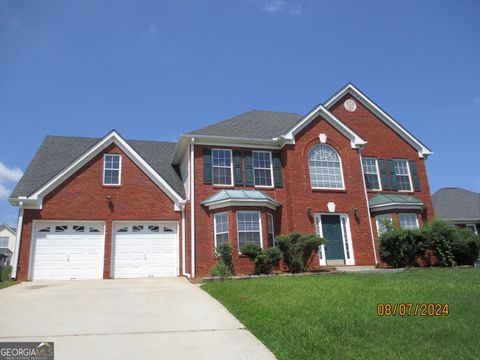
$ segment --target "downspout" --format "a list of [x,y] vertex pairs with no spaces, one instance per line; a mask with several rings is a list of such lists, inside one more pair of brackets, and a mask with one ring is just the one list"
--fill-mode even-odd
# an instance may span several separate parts
[[17,275],[18,260],[20,247],[20,243],[22,234],[23,216],[24,211],[23,206],[23,201],[19,201],[19,211],[17,227],[16,240],[14,252],[14,262],[12,271],[11,278],[16,279]]
[[191,206],[191,220],[190,218],[191,226],[191,273],[191,277],[194,278],[195,276],[195,176],[195,172],[194,160],[195,162],[194,153],[194,146],[195,138],[192,138],[190,145],[190,174],[191,188],[190,192]]
[[186,278],[190,278],[190,274],[185,271],[186,259],[186,248],[185,250],[186,242],[186,236],[185,229],[186,231],[185,220],[185,205],[182,205],[181,209],[182,223],[182,275],[188,277]]
[[375,262],[378,266],[378,260],[376,250],[375,241],[372,224],[370,208],[369,207],[368,197],[364,173],[362,160],[362,156],[361,152],[362,148],[359,148],[359,155],[360,167],[362,171],[362,177],[364,189],[365,198],[367,207],[368,219],[370,230],[371,239],[373,250]]

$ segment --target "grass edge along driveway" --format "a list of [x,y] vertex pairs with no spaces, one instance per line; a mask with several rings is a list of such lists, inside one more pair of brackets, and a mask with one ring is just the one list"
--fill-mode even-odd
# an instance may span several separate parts
[[[217,299],[231,312],[280,359],[410,359],[478,359],[480,352],[480,269],[463,268],[433,269],[414,269],[396,273],[342,274],[294,277],[279,277],[237,281],[214,282],[203,285],[203,289]],[[433,303],[449,304],[449,314],[440,316],[377,316],[377,304],[410,303],[414,304]]]

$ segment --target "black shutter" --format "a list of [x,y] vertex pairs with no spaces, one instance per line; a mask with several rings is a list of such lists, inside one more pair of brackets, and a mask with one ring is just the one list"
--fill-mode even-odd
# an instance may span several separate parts
[[241,152],[238,150],[234,150],[233,153],[234,176],[234,185],[239,186],[243,185],[243,174],[242,163]]
[[421,191],[420,183],[417,169],[416,162],[412,160],[413,161],[409,161],[410,171],[415,192],[416,191]]
[[279,153],[274,153],[272,154],[273,162],[273,166],[274,186],[277,187],[283,187],[282,171],[281,154]]
[[212,184],[212,164],[211,153],[211,149],[207,148],[203,148],[203,176],[204,184]]
[[397,185],[396,172],[395,174],[394,161],[390,159],[388,161],[387,159],[389,174],[390,184],[391,190],[396,190],[398,189]]
[[244,153],[245,165],[245,182],[247,186],[254,186],[253,175],[252,152],[251,151],[248,151]]
[[382,189],[385,190],[390,190],[390,184],[386,166],[385,161],[384,159],[378,159],[378,162],[380,173]]

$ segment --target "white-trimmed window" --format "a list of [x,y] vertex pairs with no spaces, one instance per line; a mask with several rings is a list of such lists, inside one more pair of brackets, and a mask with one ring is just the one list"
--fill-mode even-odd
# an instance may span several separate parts
[[115,154],[104,154],[104,161],[103,184],[105,185],[121,185],[121,155]]
[[214,216],[215,244],[215,248],[217,248],[220,244],[225,243],[229,244],[229,233],[228,214],[227,212],[224,212],[220,213],[216,213]]
[[317,189],[344,189],[344,182],[341,161],[337,151],[328,145],[324,144],[316,145],[310,150],[309,157],[309,164],[311,184],[312,188]]
[[378,215],[374,218],[376,219],[377,231],[378,235],[380,235],[386,231],[389,224],[391,225],[393,223],[392,216],[391,214],[381,214],[383,215]]
[[233,177],[232,154],[232,150],[228,149],[212,149],[212,165],[213,185],[224,185],[233,186]]
[[272,156],[271,152],[252,151],[253,159],[254,181],[254,185],[256,186],[273,187],[273,175],[272,160]]
[[408,162],[407,160],[401,160],[395,159],[397,160],[393,160],[394,169],[396,178],[397,187],[399,191],[412,191],[412,184]]
[[2,237],[4,236],[0,237],[0,248],[8,248],[9,238],[7,237]]
[[364,157],[366,158],[362,158],[362,164],[366,187],[369,190],[381,190],[379,175],[378,164],[376,158]]
[[259,245],[263,248],[262,241],[260,212],[256,211],[237,211],[236,215],[237,219],[238,243],[238,247],[240,250],[242,246],[247,243],[255,243]]
[[418,229],[419,227],[417,214],[413,213],[400,213],[399,215],[399,219],[400,227],[403,229]]
[[275,233],[274,218],[273,214],[269,213],[268,214],[268,229],[267,234],[268,246],[271,247],[275,246]]

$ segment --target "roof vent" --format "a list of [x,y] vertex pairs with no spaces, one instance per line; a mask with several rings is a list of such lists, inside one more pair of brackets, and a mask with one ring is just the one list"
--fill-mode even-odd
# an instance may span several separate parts
[[357,106],[356,105],[355,101],[353,99],[349,99],[345,101],[344,104],[345,109],[350,112],[354,112],[355,111]]

